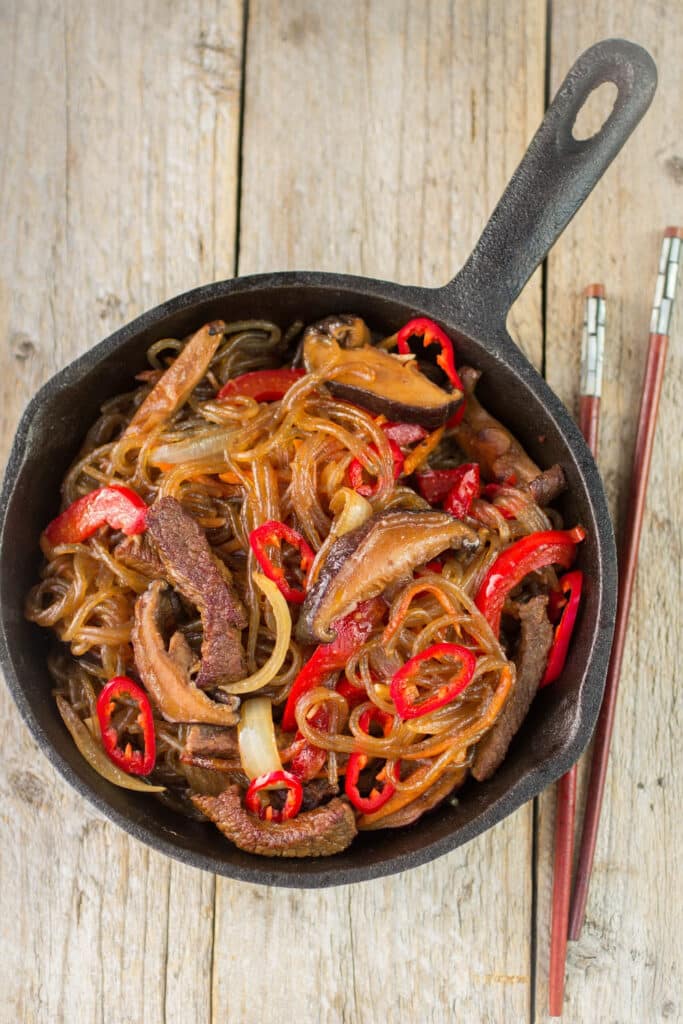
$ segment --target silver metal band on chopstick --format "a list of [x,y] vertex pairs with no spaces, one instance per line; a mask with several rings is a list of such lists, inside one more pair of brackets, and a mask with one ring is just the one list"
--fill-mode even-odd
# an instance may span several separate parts
[[676,289],[679,265],[680,265],[683,233],[680,228],[667,228],[663,238],[650,327],[650,332],[669,336],[669,332],[671,315]]
[[584,396],[601,397],[605,333],[606,308],[605,291],[603,285],[589,285],[584,292],[585,300],[581,355],[580,395]]

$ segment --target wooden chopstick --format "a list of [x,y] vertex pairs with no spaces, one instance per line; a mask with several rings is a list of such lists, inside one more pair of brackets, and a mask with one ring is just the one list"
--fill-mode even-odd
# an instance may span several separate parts
[[628,506],[628,517],[623,541],[615,634],[603,701],[596,730],[594,749],[569,926],[569,939],[578,939],[583,923],[599,825],[620,674],[635,576],[654,437],[668,343],[668,335],[682,247],[683,228],[667,228],[664,234],[651,324],[647,359],[634,455]]
[[[557,789],[549,979],[549,1014],[553,1017],[561,1017],[563,1005],[568,925],[573,860],[577,783],[577,766],[575,765],[559,780]],[[584,319],[582,339],[579,426],[593,457],[597,459],[600,402],[605,331],[605,289],[601,284],[587,286],[584,292]]]

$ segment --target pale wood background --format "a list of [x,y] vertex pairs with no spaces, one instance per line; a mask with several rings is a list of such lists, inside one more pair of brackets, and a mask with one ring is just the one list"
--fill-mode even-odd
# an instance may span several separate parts
[[[644,124],[529,286],[511,313],[511,332],[572,409],[576,401],[581,288],[598,279],[608,288],[608,348],[600,461],[618,523],[623,513],[661,228],[683,220],[683,141],[680,117],[683,5],[652,0],[553,0],[457,0],[453,2],[276,0],[0,0],[0,426],[5,454],[22,407],[39,384],[78,353],[146,308],[181,290],[238,273],[302,267],[346,271],[426,284],[444,283],[466,256],[542,115],[547,84],[554,90],[578,52],[602,36],[623,35],[647,45],[660,66],[660,90]],[[435,863],[394,878],[321,892],[275,891],[215,878],[164,859],[116,829],[75,796],[37,751],[4,687],[0,687],[0,1018],[1,1022],[259,1022],[543,1022],[546,1014],[553,794],[546,794],[474,842]],[[683,1020],[680,944],[683,927],[681,845],[680,705],[675,692],[681,615],[681,315],[671,344],[637,589],[603,823],[584,936],[569,952],[566,1021],[646,1022]]]

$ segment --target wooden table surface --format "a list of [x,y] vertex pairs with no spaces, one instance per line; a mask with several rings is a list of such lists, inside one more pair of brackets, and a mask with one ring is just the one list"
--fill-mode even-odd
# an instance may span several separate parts
[[[435,286],[449,278],[467,255],[542,116],[544,105],[579,52],[598,39],[620,34],[646,45],[659,65],[660,85],[651,112],[513,308],[511,333],[572,410],[576,410],[582,287],[598,279],[608,287],[608,333],[600,461],[617,527],[622,523],[661,230],[683,220],[683,140],[681,126],[683,4],[652,0],[477,0],[452,2],[281,0],[0,0],[0,230],[1,431],[6,453],[22,408],[35,389],[58,368],[143,310],[197,284],[255,271],[319,267]],[[475,841],[432,864],[397,877],[324,891],[279,891],[241,884],[181,866],[129,838],[76,796],[37,750],[4,687],[0,687],[0,1014],[2,1022],[259,1022],[525,1022],[546,1020],[554,794],[548,792]],[[681,859],[680,703],[676,695],[681,616],[681,421],[683,317],[679,314],[672,339],[606,801],[584,934],[569,952],[565,1019],[569,1022],[683,1021]]]

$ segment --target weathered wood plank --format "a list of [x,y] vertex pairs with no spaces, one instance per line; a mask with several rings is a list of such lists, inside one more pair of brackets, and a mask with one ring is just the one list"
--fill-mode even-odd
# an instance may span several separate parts
[[[681,710],[674,691],[681,617],[681,518],[671,511],[683,483],[680,445],[670,440],[680,438],[681,346],[683,319],[679,314],[672,339],[657,434],[638,578],[624,668],[601,828],[583,937],[569,949],[565,1020],[655,1021],[680,1019],[683,1009],[680,963],[680,936],[683,930],[680,863],[672,852],[680,848],[682,783],[675,770]],[[648,48],[657,62],[661,82],[650,113],[552,253],[548,270],[547,364],[549,381],[572,409],[576,405],[582,286],[594,280],[604,281],[608,291],[608,319],[602,411],[600,464],[617,522],[623,524],[661,232],[667,224],[683,222],[683,150],[678,100],[683,84],[679,55],[683,13],[680,5],[626,2],[618,6],[603,0],[592,6],[590,18],[577,17],[576,4],[563,0],[552,5],[551,78],[555,88],[578,53],[597,39],[623,34]],[[537,1020],[547,1019],[547,959],[554,799],[548,795],[541,801],[539,851]]]
[[[545,5],[531,0],[510,12],[504,1],[486,3],[251,3],[248,35],[239,273],[302,267],[339,270],[436,285],[446,281],[464,260],[542,115]],[[262,890],[218,879],[213,1013],[215,1020],[279,1021],[284,999],[288,1016],[302,1022],[325,1020],[363,1022],[379,1014],[385,1021],[527,1021],[529,1016],[531,811],[526,808],[486,836],[440,861],[396,878],[339,890],[294,893]],[[512,327],[527,351],[539,362],[541,351],[540,288],[535,280],[517,307]],[[266,961],[268,985],[261,983]]]
[[[240,0],[180,4],[161,1],[83,4],[19,1],[0,4],[0,121],[3,131],[0,196],[3,243],[0,249],[1,419],[3,456],[24,403],[49,374],[126,320],[173,293],[233,272],[242,13]],[[214,879],[157,856],[97,815],[56,776],[29,737],[4,687],[0,689],[0,893],[0,981],[5,1019],[27,1021],[207,1021],[210,1017]]]

